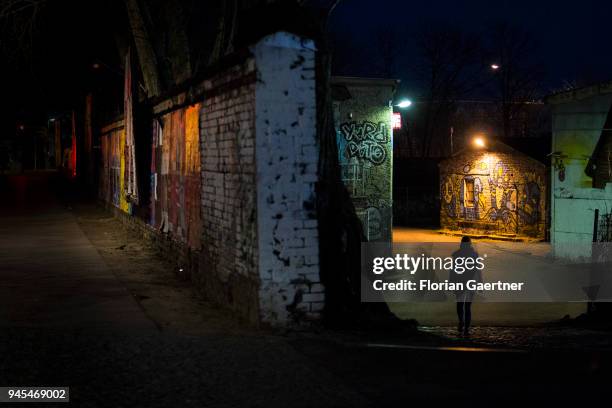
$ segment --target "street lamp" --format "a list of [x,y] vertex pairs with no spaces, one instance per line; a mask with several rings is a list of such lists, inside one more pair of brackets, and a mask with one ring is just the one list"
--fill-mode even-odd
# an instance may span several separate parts
[[484,148],[486,146],[485,139],[481,136],[477,136],[473,139],[473,143],[476,147],[480,148]]
[[412,101],[408,99],[403,99],[405,100],[401,100],[396,106],[399,108],[403,108],[402,109],[410,107],[412,105]]
[[491,64],[490,67],[493,70],[497,70],[501,67],[497,64]]

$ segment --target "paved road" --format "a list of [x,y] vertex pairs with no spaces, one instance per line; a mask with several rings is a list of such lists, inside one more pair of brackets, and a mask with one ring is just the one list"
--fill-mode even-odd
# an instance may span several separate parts
[[47,199],[48,206],[44,208],[24,208],[4,211],[0,217],[0,275],[3,283],[0,287],[0,328],[17,326],[46,327],[57,329],[111,330],[151,332],[157,331],[155,325],[144,314],[135,300],[111,272],[96,250],[78,226],[73,215],[56,201]]
[[[474,303],[473,308],[473,318],[475,326],[532,326],[559,320],[566,316],[575,317],[587,311],[585,303],[528,303]],[[523,265],[527,271],[537,263],[544,267],[551,267],[546,258],[550,251],[550,243],[530,243],[514,242],[486,239],[479,239],[474,241],[478,251],[489,255],[488,259],[503,264],[516,265],[517,270]],[[389,303],[392,311],[402,318],[414,318],[421,324],[427,326],[454,326],[456,322],[456,315],[454,299],[450,297],[446,301],[421,303]],[[395,228],[393,233],[394,243],[453,243],[458,246],[461,237],[440,234],[436,230],[413,228]],[[484,279],[496,280],[489,276]]]
[[[177,294],[189,295],[189,289],[149,266],[157,263],[153,254],[142,245],[134,249],[107,230],[118,226],[109,222],[109,217],[99,218],[99,229],[94,227],[99,211],[89,218],[86,229],[98,246],[94,246],[78,222],[79,214],[60,202],[47,190],[49,179],[37,177],[12,190],[17,195],[1,197],[0,225],[0,386],[70,386],[72,407],[225,407],[256,406],[264,407],[368,406],[364,396],[294,349],[287,339],[274,333],[251,330],[235,331],[233,323],[220,323],[220,319],[232,319],[207,305],[188,299],[184,302]],[[183,321],[173,326],[169,318]],[[176,311],[191,315],[183,318]],[[148,296],[140,296],[145,288]]]
[[[162,273],[144,245],[136,245],[132,238],[109,232],[117,227],[109,217],[70,210],[47,196],[26,194],[30,199],[3,209],[0,224],[0,386],[71,386],[72,406],[85,407],[393,407],[445,401],[458,405],[495,405],[513,400],[546,403],[557,400],[582,404],[600,401],[612,372],[607,333],[591,333],[581,337],[559,329],[565,337],[551,334],[560,346],[572,344],[571,350],[547,348],[546,333],[494,330],[475,333],[476,341],[453,338],[453,332],[435,328],[428,333],[344,333],[329,332],[283,333],[235,329],[233,324],[219,322],[228,315],[194,301],[182,303],[189,290]],[[542,338],[544,352],[528,350],[532,337]],[[484,344],[487,350],[475,353],[469,351]],[[172,324],[186,314],[192,315],[179,324]]]

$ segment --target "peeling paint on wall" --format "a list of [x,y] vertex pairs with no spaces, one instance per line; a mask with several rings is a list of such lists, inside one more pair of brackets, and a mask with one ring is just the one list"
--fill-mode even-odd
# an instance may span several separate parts
[[127,213],[131,213],[131,205],[127,200],[125,185],[125,131],[123,127],[119,127],[102,134],[100,142],[101,144],[101,169],[99,187],[99,197],[104,201],[112,204],[116,207]]
[[[151,186],[149,225],[194,249],[199,249],[201,237],[200,194],[200,159],[199,126],[200,104],[195,104],[163,115],[154,119],[151,152],[152,157],[150,180]],[[101,199],[112,204],[127,213],[132,213],[132,205],[128,198],[126,179],[127,163],[126,133],[123,126],[119,126],[101,135],[102,166],[99,195]]]
[[201,232],[200,201],[200,161],[199,138],[199,123],[200,103],[168,113],[154,120],[153,127],[152,165],[151,172],[151,216],[149,222],[155,228],[170,234],[180,241],[187,243],[189,247],[194,249],[199,248]]

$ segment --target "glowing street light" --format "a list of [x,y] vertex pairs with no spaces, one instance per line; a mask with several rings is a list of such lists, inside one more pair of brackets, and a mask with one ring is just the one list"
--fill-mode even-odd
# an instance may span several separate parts
[[401,101],[396,105],[399,108],[407,108],[411,106],[412,105],[412,101],[407,99],[405,99]]
[[476,136],[473,140],[474,145],[479,148],[484,148],[486,145],[484,138],[480,136]]
[[491,69],[496,70],[497,70],[501,67],[497,64],[492,64],[490,65]]

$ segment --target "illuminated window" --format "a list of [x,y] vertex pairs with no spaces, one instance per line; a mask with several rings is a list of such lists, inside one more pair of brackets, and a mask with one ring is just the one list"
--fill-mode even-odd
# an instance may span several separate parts
[[465,207],[473,207],[474,205],[474,180],[472,179],[470,180],[466,179],[465,181],[464,179],[464,203]]
[[393,123],[393,129],[401,129],[402,125],[401,118],[401,114],[399,113],[393,113],[392,121]]

